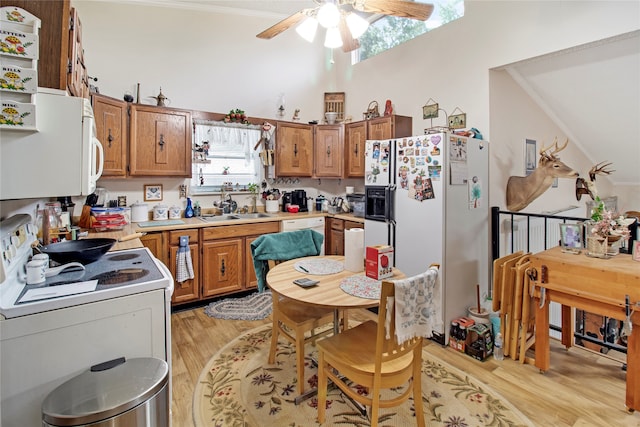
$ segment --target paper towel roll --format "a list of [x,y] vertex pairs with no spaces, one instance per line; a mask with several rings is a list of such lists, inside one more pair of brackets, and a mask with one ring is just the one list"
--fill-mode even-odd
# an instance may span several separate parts
[[360,272],[364,270],[364,229],[361,228],[345,229],[344,236],[345,269],[354,272]]

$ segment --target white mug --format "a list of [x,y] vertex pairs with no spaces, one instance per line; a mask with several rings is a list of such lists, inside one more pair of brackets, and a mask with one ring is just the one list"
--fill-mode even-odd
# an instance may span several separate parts
[[46,279],[45,273],[48,267],[48,260],[40,259],[33,259],[26,264],[27,275],[27,284],[30,285],[44,283]]

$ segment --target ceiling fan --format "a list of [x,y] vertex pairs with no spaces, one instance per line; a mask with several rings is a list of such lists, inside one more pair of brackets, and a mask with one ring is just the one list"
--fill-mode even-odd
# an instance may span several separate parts
[[325,47],[335,48],[342,47],[343,52],[349,52],[359,47],[358,39],[367,29],[369,22],[354,12],[387,15],[426,21],[433,11],[433,4],[417,3],[411,0],[313,0],[317,5],[316,7],[303,9],[275,24],[257,35],[258,38],[270,39],[297,24],[296,31],[309,42],[313,41],[318,24],[328,29],[325,41]]

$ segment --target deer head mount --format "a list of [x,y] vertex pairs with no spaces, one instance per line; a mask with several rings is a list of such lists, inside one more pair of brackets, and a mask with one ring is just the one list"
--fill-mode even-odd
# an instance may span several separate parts
[[597,190],[595,186],[595,183],[597,175],[608,175],[616,171],[614,170],[606,169],[613,164],[605,161],[597,164],[593,166],[590,170],[588,174],[589,180],[584,179],[580,177],[576,179],[576,198],[578,201],[581,200],[582,195],[589,195],[593,201],[597,195]]
[[578,177],[578,173],[570,167],[563,163],[556,154],[566,148],[568,144],[568,138],[562,146],[558,146],[557,137],[551,146],[542,148],[539,152],[540,156],[537,168],[529,175],[525,177],[519,176],[511,176],[507,183],[506,199],[508,211],[519,211],[523,209],[548,189],[552,185],[554,178],[565,178]]

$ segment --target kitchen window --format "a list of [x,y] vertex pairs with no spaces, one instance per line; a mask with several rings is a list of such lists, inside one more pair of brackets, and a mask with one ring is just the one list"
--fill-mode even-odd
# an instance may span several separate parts
[[223,186],[228,190],[243,190],[247,184],[260,182],[260,163],[257,151],[253,148],[260,139],[261,133],[260,126],[212,121],[194,120],[193,154],[191,187],[194,192],[219,192]]

